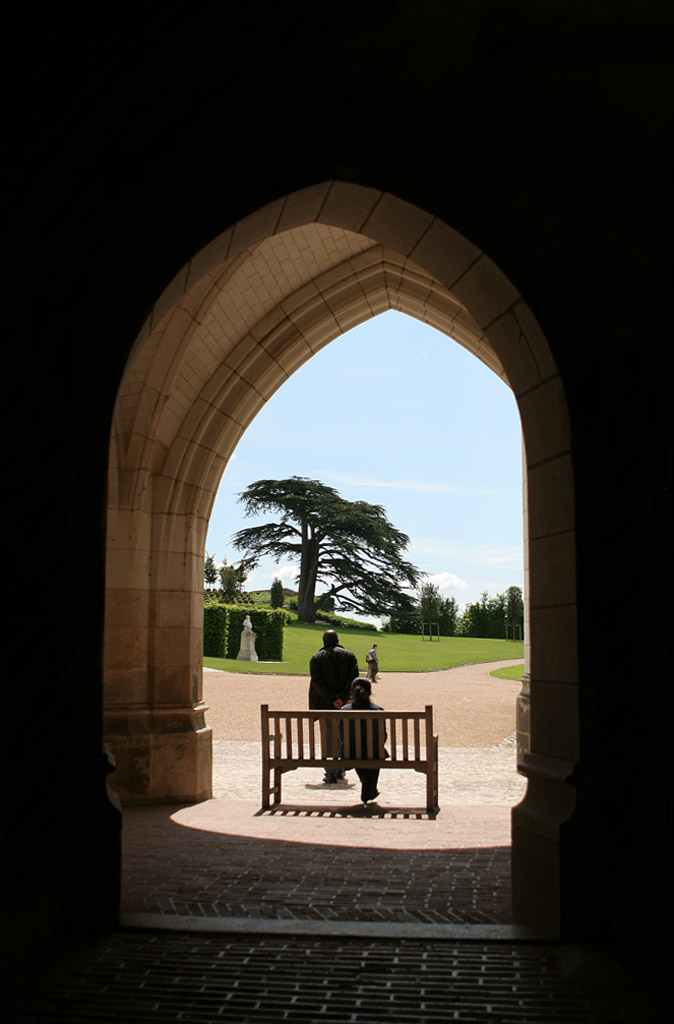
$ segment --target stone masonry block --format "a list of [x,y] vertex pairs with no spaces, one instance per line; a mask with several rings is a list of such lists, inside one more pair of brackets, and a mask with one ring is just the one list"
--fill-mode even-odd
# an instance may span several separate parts
[[392,195],[385,193],[369,215],[362,228],[363,233],[407,256],[415,249],[433,222],[433,216]]
[[330,190],[330,182],[325,182],[291,194],[286,197],[281,215],[279,219],[278,232],[315,222]]
[[234,230],[232,226],[217,236],[194,256],[190,262],[188,270],[188,282],[192,283],[207,275],[216,280],[224,269],[229,256],[232,235]]
[[454,284],[481,255],[481,251],[464,237],[448,225],[436,219],[410,253],[410,258],[435,278],[445,287],[451,290]]
[[520,326],[512,314],[508,312],[491,325],[486,332],[486,337],[506,371],[513,391],[517,394],[528,391],[541,383],[540,372]]
[[483,255],[451,287],[452,292],[466,308],[483,332],[493,321],[510,309],[519,298],[519,294],[512,284],[491,260]]
[[531,646],[531,667],[532,687],[534,682],[557,684],[576,684],[578,680],[577,625],[577,610],[575,605],[560,605],[541,608],[532,607],[530,612],[531,620],[530,632]]
[[537,678],[534,657],[534,669],[531,681],[531,749],[533,753],[539,753],[575,762],[579,756],[578,703],[578,688],[576,683],[544,682]]
[[570,455],[566,454],[556,459],[528,468],[528,523],[530,540],[543,536],[572,529],[575,524],[575,508],[573,478],[573,468]]
[[556,457],[570,450],[571,442],[569,418],[563,387],[560,378],[554,378],[546,381],[525,394],[520,395],[518,402],[526,444],[528,467]]
[[576,565],[575,532],[568,531],[530,540],[530,550],[531,564],[535,567],[535,571],[531,576],[529,594],[532,608],[556,604],[573,604],[576,600]]
[[377,190],[344,182],[333,182],[331,186],[319,216],[319,223],[329,224],[360,233],[363,225],[379,200],[382,194]]
[[280,217],[283,210],[284,201],[280,199],[274,201],[259,209],[249,216],[236,223],[234,227],[230,250],[230,255],[233,255],[260,243],[260,242],[274,234],[277,230]]

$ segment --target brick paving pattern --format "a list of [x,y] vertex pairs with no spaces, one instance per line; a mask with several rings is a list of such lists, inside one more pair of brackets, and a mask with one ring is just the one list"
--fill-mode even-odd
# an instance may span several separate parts
[[123,911],[197,916],[313,920],[439,923],[511,923],[509,809],[500,807],[460,807],[441,813],[435,821],[421,814],[402,812],[400,817],[371,807],[357,817],[341,816],[334,807],[320,815],[297,808],[281,813],[256,816],[257,805],[251,803],[214,801],[197,807],[176,809],[159,807],[130,810],[125,817],[123,875]]
[[151,1024],[225,1021],[229,1024],[264,1024],[268,1022],[335,1022],[355,1024],[455,1022],[469,1024],[661,1024],[672,1017],[608,956],[578,947],[526,944],[451,943],[282,938],[241,939],[222,935],[204,937],[183,933],[120,930],[115,935],[56,953],[43,962],[38,956],[27,971],[1,986],[3,1021],[9,1024],[68,1021],[72,1024],[99,1024],[121,1020]]
[[510,907],[510,807],[522,797],[526,783],[515,771],[514,735],[493,748],[447,748],[440,751],[440,813],[432,820],[425,810],[425,779],[420,773],[383,770],[380,780],[381,797],[375,805],[361,806],[355,771],[336,786],[325,786],[319,769],[305,769],[285,775],[282,809],[259,816],[260,750],[258,743],[215,741],[214,791],[219,798],[204,804],[182,808],[131,808],[124,814],[123,911],[204,917],[440,924],[512,924]]

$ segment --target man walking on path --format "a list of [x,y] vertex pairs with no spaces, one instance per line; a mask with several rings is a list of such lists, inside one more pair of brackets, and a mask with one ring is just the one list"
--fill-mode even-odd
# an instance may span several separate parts
[[[348,700],[352,682],[360,676],[356,655],[339,644],[338,634],[333,630],[327,630],[323,635],[323,647],[310,660],[309,710],[332,710],[341,708]],[[339,777],[344,777],[344,772],[325,772],[324,783],[336,783]]]
[[376,643],[374,643],[372,647],[366,655],[367,669],[366,676],[371,682],[375,682],[379,663]]

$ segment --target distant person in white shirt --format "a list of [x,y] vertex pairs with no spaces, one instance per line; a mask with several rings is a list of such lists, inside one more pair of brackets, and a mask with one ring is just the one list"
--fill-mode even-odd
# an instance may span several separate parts
[[367,669],[366,676],[371,682],[375,682],[378,671],[379,663],[377,649],[377,644],[375,643],[369,651],[366,656]]

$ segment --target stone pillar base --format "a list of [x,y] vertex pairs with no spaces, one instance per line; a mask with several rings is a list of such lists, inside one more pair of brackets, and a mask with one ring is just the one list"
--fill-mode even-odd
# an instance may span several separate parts
[[519,767],[529,780],[528,789],[523,801],[512,810],[512,876],[513,912],[519,922],[531,925],[549,938],[564,938],[566,933],[574,934],[574,920],[583,908],[574,904],[578,899],[577,856],[572,836],[573,828],[571,822],[576,806],[576,791],[570,780],[575,764],[562,759],[528,753]]
[[118,794],[123,805],[158,803],[196,803],[212,797],[212,729],[203,724],[204,704],[191,709],[177,708],[154,710],[133,708],[109,710],[104,717],[104,739],[114,757],[117,767],[109,780],[111,788]]

